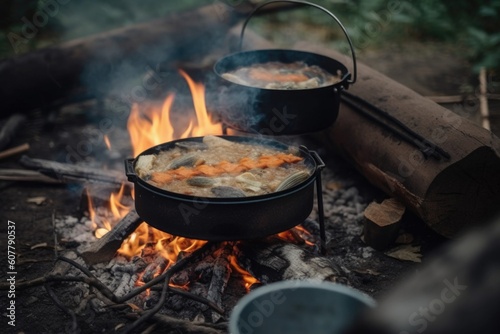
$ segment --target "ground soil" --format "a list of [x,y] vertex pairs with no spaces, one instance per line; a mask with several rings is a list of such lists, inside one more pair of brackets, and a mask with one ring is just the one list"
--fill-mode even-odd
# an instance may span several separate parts
[[[80,215],[79,208],[82,187],[78,185],[52,185],[1,181],[0,186],[0,245],[3,262],[0,280],[5,283],[7,268],[6,254],[7,220],[14,221],[16,225],[17,280],[33,279],[47,274],[53,266],[55,236],[62,248],[71,249],[75,244],[62,242],[52,227],[52,215]],[[471,83],[468,64],[455,54],[453,50],[447,49],[438,44],[407,44],[364,52],[359,59],[424,95],[457,95],[462,85]],[[76,106],[72,113],[59,113],[42,127],[35,121],[41,118],[46,120],[51,117],[48,113],[32,115],[29,123],[12,142],[12,146],[26,142],[31,144],[28,156],[63,161],[68,152],[67,147],[76,147],[89,138],[87,130],[93,126],[91,119],[100,113],[93,104]],[[16,327],[7,326],[7,320],[3,315],[0,327],[4,333],[52,333],[71,332],[69,316],[56,307],[41,286],[16,292]],[[358,272],[354,273],[355,286],[377,297],[385,291],[389,290],[406,274],[418,268],[415,264],[389,259],[381,253],[376,253],[372,267],[358,268]],[[84,318],[78,318],[82,332],[113,332],[116,325],[128,321],[120,311],[110,311],[103,315],[98,315],[90,321]],[[350,180],[352,186],[358,187],[366,198],[380,198],[384,196],[371,186],[345,162],[335,162],[338,174]],[[424,256],[444,241],[420,224],[416,218],[409,216],[407,220],[408,227],[421,240]],[[350,247],[365,247],[359,239],[350,246],[343,244],[344,228],[331,224],[328,229],[335,236],[329,250],[334,258],[348,255]],[[19,167],[18,156],[0,161],[0,168],[10,168]],[[94,144],[90,161],[106,150],[102,143]],[[1,291],[0,307],[2,315],[6,314],[6,291]],[[39,196],[46,197],[45,202],[40,205],[28,203],[28,199]],[[498,133],[499,126],[496,122],[494,130]],[[34,245],[43,245],[33,249]],[[125,126],[123,121],[118,126]],[[379,270],[375,275],[373,269]]]

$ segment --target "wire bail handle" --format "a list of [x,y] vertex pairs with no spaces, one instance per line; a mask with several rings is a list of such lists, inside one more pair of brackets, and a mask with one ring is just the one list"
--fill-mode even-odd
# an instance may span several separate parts
[[267,2],[266,2],[259,5],[255,8],[252,11],[247,17],[242,27],[241,34],[240,33],[239,51],[243,50],[242,49],[244,35],[247,24],[257,11],[259,11],[261,8],[273,3],[292,3],[305,5],[317,8],[328,14],[332,18],[335,20],[342,30],[347,40],[350,47],[353,64],[353,77],[347,81],[350,85],[356,82],[357,74],[357,66],[355,52],[352,42],[345,28],[340,21],[335,15],[325,8],[319,5],[310,2],[297,0],[272,0]]

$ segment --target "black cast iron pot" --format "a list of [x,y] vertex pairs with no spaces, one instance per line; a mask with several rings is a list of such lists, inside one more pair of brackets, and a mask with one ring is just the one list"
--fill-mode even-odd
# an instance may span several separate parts
[[[151,148],[143,152],[135,159],[125,159],[126,176],[135,185],[135,208],[139,216],[150,225],[158,229],[173,235],[196,239],[216,241],[253,239],[264,237],[287,230],[303,222],[313,210],[314,183],[324,165],[317,153],[300,146],[300,155],[313,172],[309,178],[298,185],[279,192],[257,196],[238,198],[219,198],[195,197],[163,190],[148,183],[137,175],[135,171],[135,164],[140,155],[156,154],[162,151],[172,149],[179,141],[196,141],[201,142],[202,136],[171,141]],[[271,147],[286,150],[289,146],[274,140],[232,136],[220,136],[225,139],[236,142],[245,142],[271,146]]]
[[[267,135],[295,135],[322,130],[333,124],[338,114],[339,109],[341,92],[356,81],[356,59],[354,49],[346,30],[336,16],[324,8],[309,2],[289,0],[268,1],[255,8],[243,24],[240,40],[240,50],[246,26],[253,14],[266,5],[278,2],[289,2],[311,6],[322,10],[331,16],[339,25],[343,31],[350,45],[354,72],[352,76],[345,65],[334,59],[321,55],[309,52],[291,50],[271,49],[240,52],[228,55],[217,61],[214,67],[217,95],[214,99],[215,104],[213,108],[219,116],[229,127],[246,132],[255,132]],[[302,61],[308,65],[316,65],[336,76],[339,70],[342,74],[340,81],[332,85],[317,88],[285,90],[250,87],[227,80],[222,75],[238,68],[255,64],[270,62],[271,61],[286,63]]]

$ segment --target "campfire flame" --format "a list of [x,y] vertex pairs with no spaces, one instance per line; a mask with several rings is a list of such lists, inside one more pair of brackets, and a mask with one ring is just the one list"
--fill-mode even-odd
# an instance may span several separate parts
[[[180,74],[186,81],[192,94],[195,117],[190,120],[188,125],[177,137],[175,131],[179,132],[178,125],[171,121],[172,108],[175,100],[175,94],[168,94],[161,106],[156,108],[152,107],[146,108],[138,104],[133,104],[127,124],[127,128],[130,136],[134,156],[153,146],[177,139],[196,136],[213,135],[222,134],[222,125],[210,119],[205,105],[205,88],[203,84],[193,81],[184,71],[180,70]],[[151,227],[144,221],[122,244],[117,253],[128,258],[145,255],[152,252],[168,260],[167,268],[177,261],[179,254],[192,252],[204,245],[206,241],[196,240],[173,236]],[[90,196],[88,196],[90,215],[95,231],[95,235],[99,238],[103,236],[121,219],[130,211],[131,207],[122,203],[125,188],[123,185],[118,192],[111,194],[109,210],[112,215],[112,219],[98,219]],[[230,262],[233,269],[241,275],[247,290],[258,280],[238,265],[236,257],[230,255]],[[108,137],[104,138],[106,146],[111,149],[111,144]],[[135,285],[144,284],[140,278]],[[283,238],[286,238],[286,232],[284,232]],[[158,272],[154,275],[162,274]]]
[[93,228],[95,229],[94,235],[98,238],[100,238],[110,231],[115,223],[121,219],[130,211],[130,207],[122,203],[122,200],[124,196],[125,186],[123,183],[118,192],[111,193],[109,201],[109,205],[106,209],[106,215],[97,214],[94,203],[93,203],[91,194],[90,194],[88,188],[87,190],[89,217],[91,219]]
[[[138,104],[133,104],[127,124],[127,128],[130,136],[134,156],[153,146],[166,142],[187,137],[222,134],[222,125],[211,120],[206,109],[205,98],[205,87],[200,83],[195,82],[183,71],[179,71],[181,75],[186,81],[192,94],[195,117],[190,120],[188,126],[176,137],[177,126],[170,119],[175,98],[175,94],[168,94],[160,108],[151,107],[147,109]],[[136,256],[142,256],[147,252],[153,251],[168,260],[167,268],[177,261],[179,254],[192,252],[204,245],[206,241],[196,240],[174,236],[151,227],[144,222],[123,242],[117,253],[129,258]],[[118,193],[111,194],[109,211],[113,214],[113,221],[98,221],[94,207],[89,196],[90,217],[93,222],[96,237],[103,237],[131,208],[122,204],[123,192],[123,186]],[[246,285],[249,286],[257,280],[238,266],[235,261],[232,261],[245,278]],[[106,136],[105,141],[107,148],[111,147],[109,140]],[[145,284],[139,279],[136,284],[140,285]]]
[[153,146],[173,140],[196,136],[213,135],[217,135],[222,134],[222,125],[211,120],[206,109],[205,96],[205,88],[203,84],[194,82],[183,70],[178,71],[186,81],[190,89],[193,100],[195,115],[195,122],[192,118],[187,128],[177,137],[175,135],[175,130],[173,122],[171,122],[171,113],[175,95],[170,93],[163,103],[161,109],[155,108],[150,108],[147,110],[142,110],[138,104],[133,104],[127,125],[131,140],[134,156],[138,155],[143,151]]

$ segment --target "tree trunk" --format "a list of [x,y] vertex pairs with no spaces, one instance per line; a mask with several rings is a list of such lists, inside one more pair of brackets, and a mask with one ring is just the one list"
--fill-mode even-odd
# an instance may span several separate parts
[[[358,75],[357,82],[349,88],[349,92],[367,101],[390,114],[427,140],[426,144],[432,152],[439,146],[450,155],[450,160],[427,157],[411,143],[405,141],[358,112],[355,108],[342,104],[335,124],[321,135],[324,142],[348,159],[369,181],[389,195],[399,199],[433,229],[446,237],[455,237],[468,227],[481,223],[498,211],[500,200],[500,139],[490,132],[453,112],[440,106],[415,92],[378,72],[358,62]],[[322,53],[345,63],[348,67],[352,64],[347,57],[331,50],[310,46],[300,45],[299,49],[307,49],[313,52]],[[462,113],[477,112],[477,107],[473,110],[467,110],[460,106]]]

